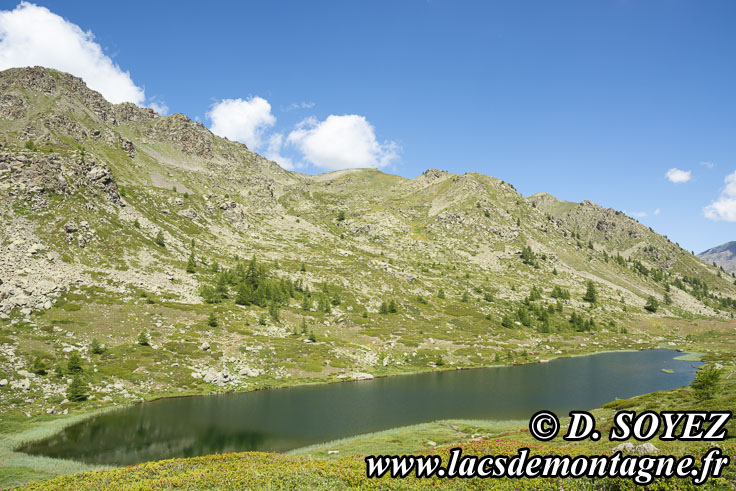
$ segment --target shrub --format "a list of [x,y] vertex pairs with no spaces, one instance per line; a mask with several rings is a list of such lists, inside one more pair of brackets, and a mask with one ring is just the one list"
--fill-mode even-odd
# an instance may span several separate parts
[[90,345],[90,353],[96,355],[104,353],[105,349],[103,345],[101,345],[97,339],[93,339]]
[[379,313],[382,314],[387,314],[389,313],[388,304],[384,301],[383,301],[380,306],[379,309]]
[[652,296],[649,296],[649,297],[646,304],[644,308],[649,312],[652,313],[656,313],[657,309],[658,309],[659,305],[658,301]]
[[208,317],[207,325],[210,327],[216,327],[218,326],[218,322],[214,312],[210,312],[210,313]]

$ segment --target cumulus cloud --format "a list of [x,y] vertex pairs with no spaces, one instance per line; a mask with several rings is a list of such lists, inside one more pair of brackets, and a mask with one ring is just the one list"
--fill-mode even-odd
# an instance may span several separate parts
[[214,104],[206,116],[212,121],[210,130],[217,135],[246,144],[250,148],[256,149],[262,145],[262,138],[264,130],[274,125],[276,120],[271,111],[271,106],[267,100],[256,96],[245,100],[241,99],[225,99]]
[[731,222],[736,222],[736,171],[724,178],[725,186],[721,192],[719,198],[703,209],[704,216],[712,220],[719,220]]
[[661,209],[658,208],[653,211],[654,216],[655,215],[659,215],[661,213]]
[[362,115],[330,115],[323,121],[318,121],[314,118],[309,118],[301,122],[288,136],[287,141],[299,149],[307,161],[320,168],[330,170],[336,170],[350,168],[365,168],[369,167],[380,168],[387,166],[397,159],[399,148],[397,144],[393,142],[379,143],[376,138],[374,128]]
[[646,212],[642,211],[638,211],[636,212],[631,212],[631,216],[634,217],[639,218],[643,218],[648,216]]
[[164,102],[155,98],[154,98],[148,103],[148,107],[152,109],[160,115],[167,115],[169,110],[168,105]]
[[265,157],[275,162],[285,169],[291,170],[295,167],[293,161],[289,158],[280,154],[284,143],[284,135],[281,133],[275,133],[269,136]]
[[711,169],[715,167],[715,163],[707,161],[703,161],[698,164],[709,169]]
[[99,92],[112,103],[129,102],[142,104],[145,99],[144,90],[133,83],[129,73],[124,71],[108,57],[94,40],[94,36],[90,31],[85,32],[78,26],[45,8],[28,2],[21,2],[14,10],[0,10],[0,71],[8,68],[39,65],[67,72],[82,78],[90,88]]
[[688,182],[691,178],[691,171],[686,171],[675,168],[670,168],[667,172],[665,176],[668,180],[674,183],[683,183]]

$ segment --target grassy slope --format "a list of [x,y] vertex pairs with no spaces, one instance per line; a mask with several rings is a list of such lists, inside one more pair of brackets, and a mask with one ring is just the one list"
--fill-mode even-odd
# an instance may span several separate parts
[[[50,92],[12,88],[29,103],[23,119],[0,119],[5,150],[31,158],[59,155],[72,161],[94,160],[109,166],[127,207],[121,208],[85,188],[67,196],[21,191],[10,174],[0,174],[0,215],[3,225],[26,226],[67,267],[85,274],[84,282],[73,284],[51,309],[25,316],[16,310],[0,322],[0,340],[14,355],[0,354],[0,378],[14,379],[39,356],[52,366],[64,366],[69,348],[81,351],[93,399],[82,403],[65,403],[65,377],[43,376],[26,392],[0,386],[0,425],[5,435],[60,417],[45,414],[50,409],[80,413],[168,395],[201,394],[335,380],[359,371],[379,376],[444,368],[520,363],[611,349],[634,349],[665,345],[690,351],[710,329],[721,330],[735,310],[718,306],[717,297],[736,295],[733,280],[627,216],[586,203],[566,203],[542,194],[526,198],[498,179],[473,173],[461,176],[432,171],[411,180],[373,170],[351,170],[310,177],[285,171],[239,145],[216,137],[181,115],[152,119],[137,108],[133,119],[104,120],[96,110],[119,111],[78,87],[67,93],[65,75],[50,71],[59,86]],[[281,306],[279,322],[269,317],[266,308],[236,306],[231,298],[214,305],[202,304],[196,292],[199,284],[214,284],[213,261],[228,267],[255,254],[267,264],[272,277],[303,281],[317,299],[326,284],[330,298],[338,294],[342,302],[329,313],[302,309],[303,293]],[[529,326],[521,325],[519,314],[533,285],[540,289],[543,297],[529,304],[546,307],[557,302],[549,295],[556,284],[570,291],[571,299],[562,301],[562,311],[549,314],[550,332],[543,332],[541,319],[532,316]],[[218,388],[190,375],[196,369],[234,367],[233,360],[264,368],[266,373]],[[90,222],[96,236],[82,248],[68,243],[62,226],[70,220]],[[716,298],[699,297],[689,284],[682,291],[672,283],[686,275],[706,283]],[[668,287],[673,301],[653,315],[642,309],[649,294],[663,300]],[[576,332],[567,321],[574,312],[596,321],[592,332]],[[597,305],[581,301],[587,279],[593,279],[600,293]],[[518,252],[527,244],[537,253],[536,266],[521,263]],[[24,149],[24,128],[37,128],[37,150]],[[193,238],[198,265],[195,274],[183,273]],[[378,315],[379,303],[397,298],[399,313]],[[131,159],[118,143],[118,135],[133,141],[137,153]],[[87,349],[94,338],[108,345],[104,355],[91,355]],[[634,271],[634,260],[665,275],[664,279]],[[67,117],[77,127],[45,124],[50,115]],[[318,343],[307,344],[300,327],[304,319]],[[135,344],[139,332],[148,332],[154,348]],[[39,254],[30,260],[41,270],[54,267]],[[166,237],[166,247],[155,246],[154,238],[160,229]],[[517,322],[511,330],[500,326],[505,315]],[[216,313],[218,327],[206,326],[209,313]],[[208,352],[198,349],[204,339],[215,340]],[[38,197],[49,202],[45,208],[31,206]],[[36,281],[32,274],[19,271],[17,276]],[[619,254],[629,261],[621,265],[612,259]],[[101,129],[100,139],[88,136]],[[117,383],[125,390],[108,390]],[[234,210],[221,207],[234,202]]]

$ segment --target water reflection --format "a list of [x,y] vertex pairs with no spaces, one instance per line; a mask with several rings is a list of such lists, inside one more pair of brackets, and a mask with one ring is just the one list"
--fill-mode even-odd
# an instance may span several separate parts
[[[574,409],[591,409],[611,400],[688,384],[694,377],[694,363],[672,360],[679,353],[669,350],[651,350],[631,353],[610,353],[558,360],[542,364],[408,375],[373,380],[225,395],[161,400],[102,415],[70,427],[47,440],[30,445],[24,450],[33,453],[97,463],[125,465],[144,461],[245,450],[284,451],[314,443],[401,426],[447,418],[500,419],[525,419],[538,410],[547,409],[562,414]],[[663,368],[674,369],[674,374],[662,373]]]

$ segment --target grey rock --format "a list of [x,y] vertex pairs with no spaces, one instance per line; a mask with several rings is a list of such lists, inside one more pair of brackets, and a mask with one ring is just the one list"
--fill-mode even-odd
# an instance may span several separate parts
[[622,443],[613,448],[613,453],[617,452],[628,453],[633,452],[635,448],[633,444],[628,442],[624,443]]
[[650,455],[659,453],[659,449],[652,444],[647,442],[637,446],[636,445],[635,452],[640,455]]

